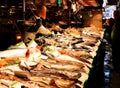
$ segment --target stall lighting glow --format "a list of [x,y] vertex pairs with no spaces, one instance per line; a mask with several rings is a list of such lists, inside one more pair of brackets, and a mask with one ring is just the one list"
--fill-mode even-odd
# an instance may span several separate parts
[[18,40],[22,39],[21,38],[21,35],[17,35],[16,38]]

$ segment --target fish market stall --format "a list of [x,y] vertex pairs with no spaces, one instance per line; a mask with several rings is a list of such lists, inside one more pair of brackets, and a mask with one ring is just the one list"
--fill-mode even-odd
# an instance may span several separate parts
[[[91,5],[96,7],[90,7],[93,9],[83,9],[85,5],[89,7],[90,3],[86,2],[82,6],[83,0],[79,0],[74,3],[70,0],[63,0],[63,2],[57,2],[51,3],[52,0],[47,3],[41,2],[40,6],[35,5],[42,0],[30,0],[26,1],[24,0],[19,2],[18,1],[18,6],[12,6],[6,8],[9,12],[6,17],[5,13],[6,13],[3,7],[1,7],[3,14],[0,18],[2,24],[3,17],[7,18],[7,23],[15,26],[9,26],[15,29],[20,29],[19,32],[22,36],[17,37],[19,41],[10,46],[5,50],[0,50],[0,88],[84,88],[85,83],[89,79],[89,75],[96,57],[102,41],[104,36],[104,32],[105,30],[102,26],[102,20],[101,9],[96,9],[98,5],[96,2]],[[79,9],[72,8],[71,5],[76,5]],[[3,31],[6,28],[6,31],[8,28],[3,27]],[[36,15],[40,14],[40,17]],[[39,6],[39,10],[37,9]],[[1,24],[2,26],[3,26],[5,25]]]

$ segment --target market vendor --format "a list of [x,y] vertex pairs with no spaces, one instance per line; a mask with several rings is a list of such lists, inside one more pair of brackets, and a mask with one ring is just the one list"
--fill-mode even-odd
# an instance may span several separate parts
[[30,40],[34,39],[37,33],[48,34],[50,33],[50,31],[46,29],[43,25],[42,21],[46,19],[46,15],[47,9],[44,3],[45,3],[45,1],[43,2],[38,4],[37,6],[37,10],[34,12],[32,12],[33,14],[28,20],[24,22],[25,26],[26,26],[25,31],[24,39],[23,39],[25,43],[29,42]]

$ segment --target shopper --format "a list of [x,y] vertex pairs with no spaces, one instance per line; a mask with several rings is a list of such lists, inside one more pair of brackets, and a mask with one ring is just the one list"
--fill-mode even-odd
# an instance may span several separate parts
[[113,27],[111,36],[112,40],[112,52],[113,66],[115,71],[120,72],[120,11],[115,11],[114,14],[114,18],[115,22]]
[[111,34],[114,23],[114,19],[112,18],[108,18],[110,19],[106,19],[104,24],[102,25],[104,26],[106,30],[105,31],[105,35],[107,36],[105,36],[108,42],[111,44],[112,40],[111,42]]

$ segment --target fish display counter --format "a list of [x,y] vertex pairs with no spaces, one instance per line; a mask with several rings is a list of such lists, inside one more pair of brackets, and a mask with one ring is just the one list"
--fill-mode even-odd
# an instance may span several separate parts
[[85,85],[86,80],[88,80],[90,71],[93,65],[94,59],[96,56],[100,45],[103,38],[105,29],[96,27],[94,26],[89,26],[91,27],[77,28],[72,28],[70,27],[66,29],[58,28],[51,28],[49,29],[51,33],[52,34],[46,35],[44,34],[36,37],[35,39],[28,41],[30,42],[25,43],[22,41],[13,46],[10,46],[7,50],[1,51],[0,52],[0,87],[5,88],[85,88],[84,83]]

